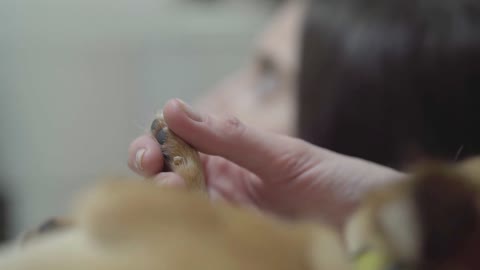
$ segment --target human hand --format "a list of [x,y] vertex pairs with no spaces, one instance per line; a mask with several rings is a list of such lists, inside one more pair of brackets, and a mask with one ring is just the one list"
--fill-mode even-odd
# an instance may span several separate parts
[[[253,207],[262,211],[289,218],[323,218],[335,224],[342,224],[345,218],[354,208],[363,194],[372,187],[399,178],[402,174],[387,168],[362,160],[338,154],[297,139],[260,130],[243,124],[237,119],[231,116],[223,117],[203,114],[196,112],[189,106],[179,100],[171,100],[165,106],[163,112],[165,120],[172,131],[201,152],[201,157],[204,167],[208,192],[212,199],[221,199],[233,203]],[[132,170],[139,174],[165,185],[184,185],[183,179],[171,173],[163,173],[163,157],[158,142],[150,135],[142,135],[132,142],[129,149],[129,165]]]

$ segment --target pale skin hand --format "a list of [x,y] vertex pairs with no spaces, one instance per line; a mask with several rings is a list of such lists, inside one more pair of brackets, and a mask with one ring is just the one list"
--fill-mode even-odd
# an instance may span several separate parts
[[[212,199],[221,199],[234,203],[254,207],[265,212],[289,218],[325,218],[335,224],[342,224],[345,218],[356,204],[363,193],[374,186],[401,178],[402,174],[387,168],[362,160],[341,155],[307,143],[301,140],[268,132],[244,125],[233,117],[223,117],[196,113],[186,104],[178,100],[170,100],[164,108],[164,117],[171,130],[200,151],[204,166],[209,193]],[[177,175],[170,173],[162,173],[163,158],[158,143],[149,135],[142,135],[132,142],[129,149],[129,165],[131,169],[142,176],[149,177],[162,184],[182,186],[183,180]]]

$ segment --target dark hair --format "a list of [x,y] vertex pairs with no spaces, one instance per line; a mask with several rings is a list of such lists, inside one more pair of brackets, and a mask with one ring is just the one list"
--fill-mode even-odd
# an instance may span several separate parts
[[477,122],[480,112],[480,1],[466,0],[312,0],[306,16],[303,34],[299,83],[299,136],[312,143],[341,153],[362,158],[396,168],[401,167],[418,155],[428,158],[454,159],[458,150],[463,149],[462,158],[480,153],[480,133]]

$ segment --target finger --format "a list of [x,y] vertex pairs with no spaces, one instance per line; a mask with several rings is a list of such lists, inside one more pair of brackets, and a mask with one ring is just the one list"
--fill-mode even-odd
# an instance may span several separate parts
[[[167,103],[163,111],[165,119],[171,130],[200,151],[207,154],[221,156],[249,170],[262,178],[267,179],[294,177],[315,165],[313,155],[318,155],[318,151],[312,151],[313,146],[300,140],[259,130],[245,125],[233,116],[219,117],[199,113],[180,100],[174,99]],[[325,150],[323,154],[327,156],[330,152]]]
[[152,181],[156,184],[160,186],[177,187],[181,188],[186,187],[186,184],[184,180],[178,175],[174,173],[168,172],[166,173],[161,173],[152,178]]
[[130,145],[128,153],[129,157],[128,162],[129,167],[135,172],[145,177],[149,177],[154,175],[163,170],[163,158],[160,146],[159,145],[154,138],[148,135],[143,135],[134,140]]

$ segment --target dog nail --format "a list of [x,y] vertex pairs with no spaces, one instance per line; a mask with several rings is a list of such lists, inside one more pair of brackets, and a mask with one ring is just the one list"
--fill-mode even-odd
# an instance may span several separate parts
[[158,141],[160,145],[161,145],[165,144],[167,137],[167,128],[162,128],[164,129],[159,130],[155,135],[156,140]]
[[150,130],[153,132],[156,132],[159,128],[160,130],[160,121],[157,119],[156,119],[152,122]]
[[202,122],[203,120],[203,116],[199,113],[197,112],[190,106],[183,101],[179,99],[176,99],[179,103],[182,109],[186,114],[189,118],[197,122]]
[[135,160],[135,168],[141,171],[143,171],[143,157],[146,151],[146,149],[145,148],[141,148],[143,149],[139,149],[136,153]]

